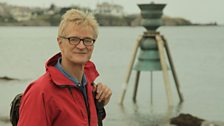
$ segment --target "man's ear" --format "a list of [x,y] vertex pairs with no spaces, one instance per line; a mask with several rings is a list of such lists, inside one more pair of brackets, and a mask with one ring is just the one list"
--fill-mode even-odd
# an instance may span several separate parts
[[60,49],[60,50],[64,49],[62,47],[62,39],[58,37],[57,38],[57,42]]

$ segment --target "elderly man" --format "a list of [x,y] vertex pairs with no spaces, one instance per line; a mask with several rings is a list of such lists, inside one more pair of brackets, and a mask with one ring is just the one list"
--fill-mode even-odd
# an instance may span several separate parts
[[[98,116],[96,106],[96,101],[103,103],[105,106],[109,101],[113,91],[105,85],[101,83],[99,83],[94,86],[94,81],[99,74],[96,69],[94,64],[90,60],[94,47],[95,40],[97,39],[98,33],[98,23],[92,15],[75,9],[71,9],[64,14],[59,26],[57,41],[61,52],[49,59],[46,64],[46,72],[38,79],[29,85],[22,97],[19,113],[19,117],[18,126],[98,126]],[[96,95],[94,98],[94,90]],[[105,117],[105,112],[103,116]]]

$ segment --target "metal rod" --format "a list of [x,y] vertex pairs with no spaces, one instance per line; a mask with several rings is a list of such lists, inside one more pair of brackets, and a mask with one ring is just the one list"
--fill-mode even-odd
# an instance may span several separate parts
[[173,76],[175,83],[179,98],[181,104],[184,100],[182,94],[180,90],[179,82],[177,76],[176,72],[172,58],[170,51],[169,46],[165,38],[162,36],[162,40],[163,39],[166,51],[170,65]]
[[151,98],[151,104],[153,104],[153,72],[151,70],[151,96],[150,94]]
[[136,98],[137,94],[138,86],[140,75],[140,71],[137,71],[136,79],[135,84],[133,98],[133,102],[136,103]]

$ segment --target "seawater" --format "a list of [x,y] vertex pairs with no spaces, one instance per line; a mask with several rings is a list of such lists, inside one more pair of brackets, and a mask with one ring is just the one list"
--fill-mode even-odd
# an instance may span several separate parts
[[[178,106],[178,98],[174,83],[170,75],[174,103],[173,107],[167,107],[167,100],[161,72],[153,72],[153,104],[151,104],[150,93],[150,72],[142,72],[140,78],[136,104],[132,103],[133,90],[136,73],[134,70],[132,72],[123,106],[119,106],[118,102],[121,94],[122,88],[127,72],[134,46],[138,37],[142,35],[145,29],[141,27],[100,27],[99,32],[99,37],[95,44],[95,49],[92,58],[96,65],[101,76],[95,82],[103,82],[112,88],[113,94],[110,103],[106,108],[107,112],[107,117],[103,124],[110,126],[117,125],[139,126],[168,125],[168,121],[170,117],[178,115],[180,113],[188,113],[207,120],[224,121],[224,97],[223,93],[224,87],[224,35],[224,27],[190,27],[160,27],[159,31],[166,38],[169,45],[176,70],[180,84],[180,88],[184,98],[184,103]],[[0,27],[0,77],[5,76],[15,78],[20,80],[8,81],[0,80],[0,117],[5,117],[9,115],[10,102],[17,93],[23,92],[27,85],[43,73],[45,70],[44,66],[47,59],[59,51],[56,40],[57,34],[57,27]],[[0,121],[0,126],[10,125]]]

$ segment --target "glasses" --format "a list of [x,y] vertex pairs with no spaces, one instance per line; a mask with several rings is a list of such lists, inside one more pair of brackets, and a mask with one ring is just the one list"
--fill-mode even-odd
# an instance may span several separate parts
[[95,40],[95,39],[88,38],[84,38],[82,39],[78,37],[73,36],[75,37],[69,37],[59,36],[64,39],[68,39],[68,40],[71,45],[77,45],[82,41],[85,46],[92,46],[94,44]]

